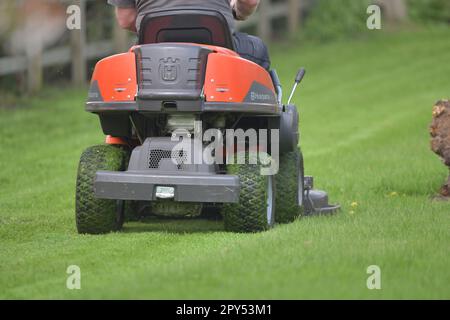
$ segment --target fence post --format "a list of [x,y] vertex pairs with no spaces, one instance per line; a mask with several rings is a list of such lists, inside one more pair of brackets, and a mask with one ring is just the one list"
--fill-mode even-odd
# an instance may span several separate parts
[[288,19],[289,31],[291,35],[295,34],[298,30],[300,23],[300,4],[301,0],[289,0],[288,9]]
[[258,10],[259,11],[258,22],[257,29],[258,27],[258,34],[261,39],[265,42],[266,42],[270,41],[272,33],[270,32],[272,31],[271,22],[269,14],[271,5],[271,1],[269,0],[262,0],[259,5]]
[[86,0],[74,0],[73,3],[79,6],[81,15],[81,28],[78,30],[71,30],[71,44],[72,66],[72,80],[73,84],[77,86],[81,86],[85,84],[86,80],[86,70],[87,66],[85,50],[86,50],[86,16],[85,18],[86,10]]
[[42,63],[43,49],[43,45],[40,38],[34,41],[30,41],[34,44],[33,46],[27,45],[26,53],[27,59],[27,89],[28,93],[32,94],[38,92],[42,88],[43,82],[43,67]]

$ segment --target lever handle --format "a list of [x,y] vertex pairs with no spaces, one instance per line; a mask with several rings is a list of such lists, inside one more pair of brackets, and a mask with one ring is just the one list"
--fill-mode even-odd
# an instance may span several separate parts
[[306,72],[305,68],[300,68],[296,75],[295,82],[288,100],[287,104],[289,105],[291,102],[295,92],[298,86],[303,79],[306,73]]
[[297,74],[295,79],[295,83],[299,84],[302,80],[304,77],[306,73],[306,72],[305,68],[300,68]]

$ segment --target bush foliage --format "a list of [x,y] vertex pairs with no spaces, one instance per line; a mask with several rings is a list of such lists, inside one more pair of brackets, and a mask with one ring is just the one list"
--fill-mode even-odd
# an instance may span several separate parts
[[[372,0],[316,0],[314,5],[311,8],[306,18],[303,35],[309,38],[321,40],[328,40],[345,37],[345,38],[358,36],[367,30],[366,26],[367,16],[367,7],[375,1]],[[441,23],[450,24],[450,0],[405,0],[406,2],[410,19],[415,22],[430,24]]]
[[335,0],[331,1],[327,0],[318,0],[312,8],[307,18],[304,31],[305,37],[323,40],[329,40],[342,37],[355,36],[366,30],[366,25],[367,15],[366,11],[371,2],[370,0],[360,0],[356,1],[352,0]]
[[416,21],[430,23],[450,23],[450,0],[409,0],[407,1],[409,8],[409,14],[411,18]]

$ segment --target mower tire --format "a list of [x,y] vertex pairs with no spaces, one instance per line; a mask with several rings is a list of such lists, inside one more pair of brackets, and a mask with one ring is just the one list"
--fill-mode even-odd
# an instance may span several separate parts
[[[273,228],[275,221],[275,181],[274,176],[265,176],[260,173],[261,164],[249,164],[234,164],[226,166],[228,173],[239,176],[240,180],[240,196],[239,203],[233,203],[225,204],[222,211],[224,219],[224,226],[227,231],[244,233],[247,232],[258,232]],[[248,152],[245,157],[248,161]]]
[[302,215],[303,209],[304,176],[303,156],[300,149],[297,148],[295,151],[280,155],[279,170],[278,174],[275,176],[277,188],[276,193],[277,212],[276,219],[276,223],[288,223],[292,222],[297,218]]
[[125,205],[124,201],[116,200],[99,199],[95,197],[94,190],[94,183],[96,172],[100,170],[115,171],[124,171],[128,158],[128,153],[123,147],[108,145],[101,145],[91,147],[85,150],[81,156],[78,171],[76,190],[76,225],[79,234],[102,234],[119,230],[123,227]]

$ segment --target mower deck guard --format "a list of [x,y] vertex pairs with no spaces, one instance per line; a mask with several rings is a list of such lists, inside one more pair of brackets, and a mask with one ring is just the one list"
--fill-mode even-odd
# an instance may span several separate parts
[[166,174],[162,173],[133,171],[122,172],[100,171],[96,175],[94,189],[96,197],[105,199],[128,200],[153,201],[157,200],[157,187],[164,187],[174,188],[174,200],[181,202],[225,203],[236,203],[239,201],[240,183],[238,176],[217,174],[195,174],[189,173],[179,174]]

